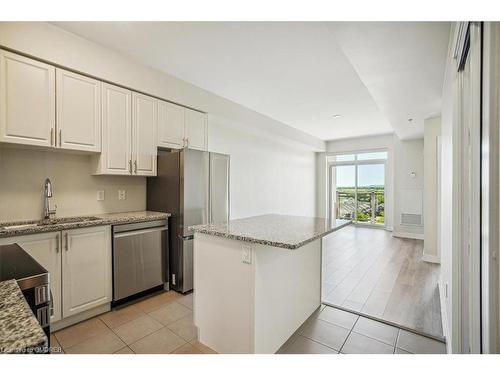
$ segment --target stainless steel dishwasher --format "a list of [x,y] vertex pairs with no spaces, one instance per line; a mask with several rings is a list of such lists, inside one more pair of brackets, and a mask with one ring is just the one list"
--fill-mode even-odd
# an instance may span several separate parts
[[150,290],[163,288],[168,289],[168,220],[118,225],[113,226],[113,304],[116,305],[141,295]]

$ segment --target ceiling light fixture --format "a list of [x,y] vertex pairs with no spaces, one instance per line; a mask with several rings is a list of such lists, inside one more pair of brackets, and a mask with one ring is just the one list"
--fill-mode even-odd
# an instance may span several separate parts
[[411,118],[409,118],[408,121],[409,124],[411,125],[413,121],[413,119]]
[[335,114],[331,117],[334,118],[338,118],[342,116],[343,115],[337,114]]

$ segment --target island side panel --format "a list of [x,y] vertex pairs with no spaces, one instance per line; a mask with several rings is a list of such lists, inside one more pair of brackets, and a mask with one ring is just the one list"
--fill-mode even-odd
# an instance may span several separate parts
[[261,245],[254,245],[255,250],[255,353],[275,353],[285,342],[321,304],[321,238],[294,250],[273,247]]
[[242,263],[242,242],[195,232],[194,239],[194,322],[198,329],[199,341],[220,353],[253,353],[254,341],[254,279],[253,264]]

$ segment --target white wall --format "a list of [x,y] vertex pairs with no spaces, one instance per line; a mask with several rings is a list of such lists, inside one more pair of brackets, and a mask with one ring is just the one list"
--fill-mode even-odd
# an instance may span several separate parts
[[328,181],[327,158],[326,153],[322,153],[318,152],[316,155],[316,214],[317,217],[328,218]]
[[438,239],[439,228],[440,224],[438,219],[439,211],[439,201],[440,195],[438,194],[439,182],[438,154],[440,150],[441,120],[440,116],[424,120],[424,216],[424,259],[430,261],[438,263],[440,259]]
[[[401,215],[405,210],[404,206],[414,202],[405,202],[409,198],[405,192],[412,191],[419,191],[423,197],[424,173],[424,161],[423,152],[424,144],[423,139],[407,140],[401,140],[394,134],[394,228],[393,235],[401,237],[416,238],[423,239],[423,233],[424,229],[423,225],[407,225],[401,224]],[[413,178],[410,176],[413,171],[417,175]],[[422,214],[422,204],[420,204],[420,211]]]
[[[51,199],[51,207],[57,206],[57,216],[65,216],[89,215],[99,213],[132,211],[146,209],[146,186],[144,177],[110,176],[91,176],[89,156],[51,151],[35,151],[31,149],[23,149],[1,146],[0,151],[0,221],[32,219],[38,219],[42,217],[44,184],[45,178],[49,177],[53,183],[54,195]],[[97,201],[96,196],[98,190],[105,190],[105,201]],[[118,189],[126,189],[126,200],[118,200]]]
[[230,174],[231,186],[230,199],[231,203],[230,214],[232,219],[270,213],[276,213],[307,216],[315,216],[315,153],[277,142],[267,137],[263,137],[249,133],[219,121],[212,117],[209,123],[209,150],[231,155],[231,167]]
[[[318,139],[174,77],[137,63],[125,56],[67,32],[53,25],[42,22],[0,22],[0,45],[41,59],[149,94],[201,110],[209,113],[209,149],[231,154],[231,198],[232,218],[273,212],[315,215],[315,172],[314,151],[324,150],[324,142]],[[6,203],[11,202],[2,217],[39,216],[40,198],[34,194],[44,181],[38,175],[23,188],[30,191],[31,203],[25,203],[25,214],[15,210],[16,186],[20,185],[20,176],[28,173],[25,165],[35,165],[46,172],[56,156],[45,156],[45,162],[38,161],[38,154],[23,149],[24,154],[16,153],[7,158],[23,172],[16,175],[11,169],[1,180],[15,180],[12,184],[7,184],[2,192]],[[91,201],[95,194],[95,188],[104,183],[96,177],[91,177],[84,164],[85,156],[70,156],[59,154],[64,161],[64,167],[78,172],[87,182],[77,185],[69,185],[69,193],[80,192],[89,198],[80,203],[64,200],[60,202],[58,213],[63,214],[122,210],[122,206],[107,204],[102,207]],[[129,203],[141,210],[144,206],[144,178],[126,177],[115,180],[109,178],[105,184],[111,185],[128,183],[137,187],[137,194],[131,195]],[[62,160],[53,166],[51,173],[64,176]],[[61,186],[61,181],[55,181],[56,186]]]

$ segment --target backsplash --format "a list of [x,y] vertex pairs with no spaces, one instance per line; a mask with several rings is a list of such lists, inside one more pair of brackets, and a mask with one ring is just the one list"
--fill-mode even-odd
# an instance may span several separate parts
[[[90,156],[52,150],[29,150],[10,147],[1,145],[0,150],[0,221],[5,221],[42,218],[44,183],[46,177],[50,178],[53,184],[54,194],[50,202],[51,208],[57,205],[57,217],[143,210],[146,206],[146,177],[112,176],[91,176]],[[105,190],[104,201],[97,201],[97,194],[98,190]],[[118,190],[126,190],[126,199],[118,200]]]

